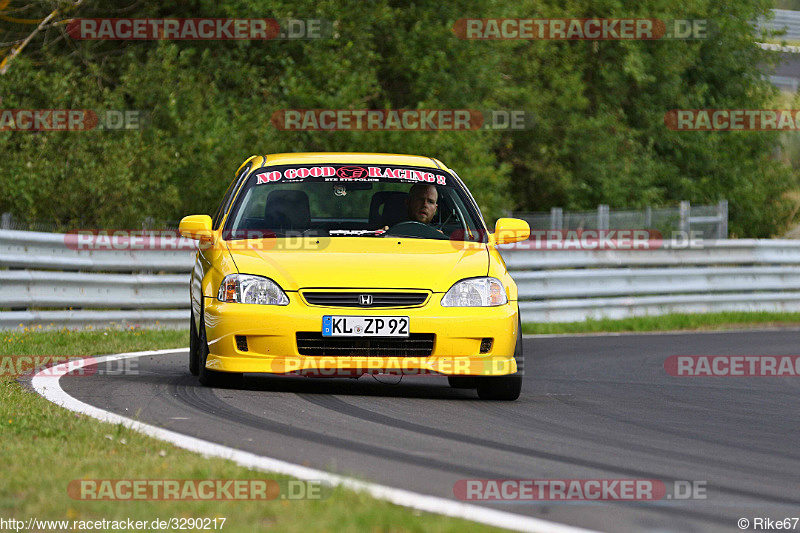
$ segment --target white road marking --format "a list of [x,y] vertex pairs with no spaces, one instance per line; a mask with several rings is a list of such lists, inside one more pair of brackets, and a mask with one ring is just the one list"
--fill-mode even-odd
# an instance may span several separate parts
[[[188,349],[180,350],[165,350],[125,353],[73,361],[43,370],[33,377],[31,383],[36,392],[48,400],[69,410],[87,415],[102,421],[123,426],[205,456],[228,459],[242,466],[257,470],[282,474],[305,480],[321,480],[353,490],[366,492],[371,496],[398,505],[436,514],[459,518],[511,530],[536,533],[598,533],[594,531],[470,504],[363,481],[239,450],[144,423],[89,405],[69,395],[60,387],[60,377],[85,365],[138,357],[179,353],[188,353]],[[58,378],[48,377],[45,373]]]

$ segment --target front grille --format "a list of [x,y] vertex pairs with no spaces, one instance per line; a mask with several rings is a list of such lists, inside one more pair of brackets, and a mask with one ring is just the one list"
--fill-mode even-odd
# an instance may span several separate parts
[[[425,292],[372,292],[368,291],[358,292],[302,292],[303,296],[310,305],[337,307],[409,307],[423,305],[429,294]],[[362,303],[362,296],[370,296],[372,301],[369,305]]]
[[430,356],[433,350],[435,334],[412,333],[408,338],[375,338],[353,337],[323,337],[319,332],[297,332],[296,336],[299,355],[314,356],[339,356],[396,357],[421,357]]

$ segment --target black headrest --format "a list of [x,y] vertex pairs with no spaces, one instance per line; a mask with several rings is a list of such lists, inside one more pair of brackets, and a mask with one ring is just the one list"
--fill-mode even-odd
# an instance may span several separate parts
[[[275,220],[284,229],[304,230],[308,228],[310,224],[310,216],[309,197],[304,191],[292,190],[276,190],[269,193],[266,203],[265,210],[265,220]],[[289,227],[285,227],[286,221],[288,221]]]
[[406,201],[408,194],[401,191],[379,191],[372,196],[369,213],[369,219],[370,227],[376,226],[391,226],[397,223],[408,219]]

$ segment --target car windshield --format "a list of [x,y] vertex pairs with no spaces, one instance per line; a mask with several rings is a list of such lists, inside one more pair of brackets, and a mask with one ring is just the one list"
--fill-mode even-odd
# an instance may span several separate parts
[[446,239],[485,242],[486,231],[472,199],[453,175],[437,169],[404,166],[320,164],[263,167],[252,171],[236,200],[227,219],[223,235],[226,240],[274,237],[404,237],[428,239]]

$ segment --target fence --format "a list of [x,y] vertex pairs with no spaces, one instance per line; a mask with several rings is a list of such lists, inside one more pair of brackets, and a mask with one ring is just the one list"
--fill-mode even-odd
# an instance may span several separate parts
[[693,206],[687,201],[681,201],[678,208],[652,208],[648,206],[642,210],[611,210],[608,205],[600,204],[596,211],[564,212],[562,208],[555,207],[548,213],[537,213],[515,212],[512,216],[526,220],[533,230],[551,229],[555,230],[572,229],[656,229],[667,235],[677,231],[686,234],[692,231],[705,238],[725,239],[728,235],[728,203],[724,199],[714,206]]
[[[588,317],[622,318],[632,316],[740,310],[800,311],[800,241],[775,240],[726,240],[709,241],[697,247],[662,246],[654,250],[562,250],[530,249],[530,242],[501,246],[501,252],[518,286],[523,320],[529,322],[581,321]],[[65,245],[65,235],[7,230],[0,230],[0,293],[0,328],[67,326],[71,327],[121,325],[187,327],[189,313],[188,288],[194,253],[189,247],[166,251],[78,251]]]

